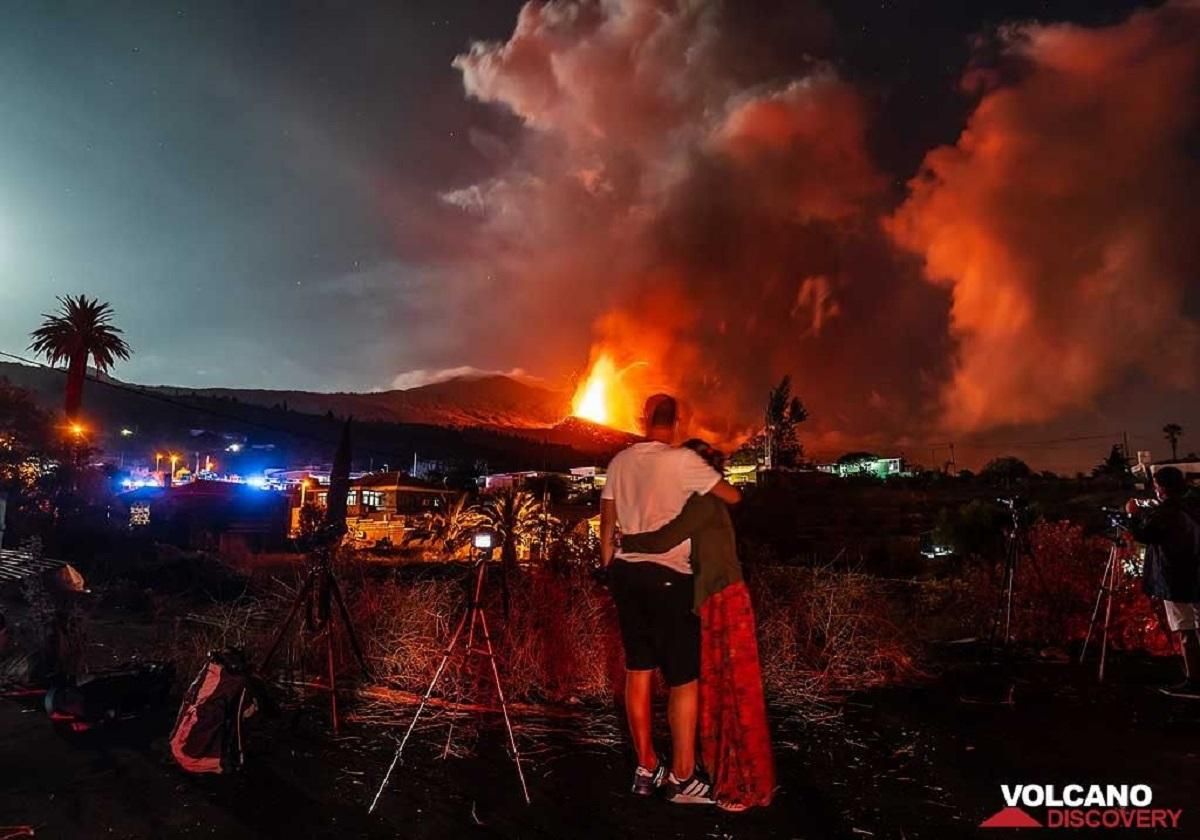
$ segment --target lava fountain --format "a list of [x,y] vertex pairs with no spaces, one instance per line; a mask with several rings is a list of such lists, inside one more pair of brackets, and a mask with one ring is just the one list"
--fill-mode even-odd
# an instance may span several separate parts
[[599,424],[638,434],[642,396],[624,378],[631,369],[644,366],[646,362],[636,362],[620,369],[609,352],[603,351],[594,356],[587,375],[579,382],[572,401],[572,415]]

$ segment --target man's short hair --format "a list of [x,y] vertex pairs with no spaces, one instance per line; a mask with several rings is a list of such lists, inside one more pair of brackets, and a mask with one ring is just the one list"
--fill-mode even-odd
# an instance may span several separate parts
[[1175,467],[1164,467],[1154,472],[1154,482],[1169,496],[1175,496],[1182,495],[1187,490],[1187,483],[1183,472]]
[[675,398],[669,395],[660,393],[651,396],[646,400],[644,408],[644,419],[647,429],[673,429],[676,425],[678,418],[678,404]]

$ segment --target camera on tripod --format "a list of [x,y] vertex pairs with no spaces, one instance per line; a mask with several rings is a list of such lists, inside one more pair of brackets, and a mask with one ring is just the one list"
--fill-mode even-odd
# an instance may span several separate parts
[[[1103,506],[1099,509],[1105,515],[1110,530],[1122,532],[1127,532],[1132,524],[1133,516],[1124,508]],[[1157,499],[1135,499],[1134,502],[1139,509],[1145,510],[1155,508],[1159,503]]]
[[1128,512],[1122,508],[1117,508],[1106,506],[1102,506],[1100,510],[1104,514],[1110,530],[1121,531],[1123,532],[1128,530],[1131,524],[1132,518]]
[[1028,499],[1022,496],[999,497],[995,501],[1008,510],[1014,529],[1024,528],[1031,524],[1032,512]]

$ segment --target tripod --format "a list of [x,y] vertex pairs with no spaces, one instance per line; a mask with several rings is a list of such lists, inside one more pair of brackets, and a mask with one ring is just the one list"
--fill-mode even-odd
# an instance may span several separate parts
[[1012,528],[1006,537],[1003,581],[991,635],[991,642],[995,646],[1002,621],[1004,626],[1003,647],[1010,645],[1012,636],[1011,632],[1013,599],[1016,579],[1021,556],[1032,558],[1032,553],[1022,518],[1021,507],[1013,500],[1001,500],[1009,507],[1012,517]]
[[1102,631],[1099,663],[1098,680],[1103,682],[1105,674],[1106,658],[1114,597],[1120,573],[1121,543],[1120,537],[1114,537],[1109,552],[1100,584],[1095,605],[1079,661],[1083,665],[1093,633],[1098,625],[1102,601],[1105,603]]
[[317,550],[310,561],[310,569],[259,668],[259,672],[264,672],[277,651],[302,607],[307,607],[309,619],[315,618],[315,625],[324,627],[326,635],[326,663],[329,685],[331,721],[334,734],[339,733],[339,722],[333,636],[333,618],[330,601],[336,602],[340,619],[349,639],[354,654],[365,678],[369,680],[371,675],[359,642],[332,566],[333,548],[326,546]]
[[[368,813],[373,812],[396,766],[400,760],[406,744],[445,670],[465,627],[469,627],[465,651],[468,655],[474,653],[483,655],[488,658],[525,802],[529,805],[530,799],[500,678],[482,599],[490,548],[480,545],[483,550],[475,563],[476,574],[473,593],[466,612],[460,620],[451,637],[443,656],[427,689],[422,698],[415,714],[397,748],[386,773],[368,809]],[[482,649],[475,648],[474,643],[477,625],[485,645]],[[442,755],[448,754],[450,737],[448,733],[446,749]]]

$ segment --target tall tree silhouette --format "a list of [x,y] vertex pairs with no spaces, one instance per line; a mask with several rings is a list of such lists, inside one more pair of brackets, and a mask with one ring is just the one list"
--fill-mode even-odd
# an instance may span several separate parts
[[130,356],[130,348],[121,336],[123,331],[112,324],[113,312],[110,304],[82,295],[58,297],[60,307],[57,313],[43,315],[42,325],[31,333],[32,340],[29,349],[42,356],[52,365],[67,364],[67,377],[64,410],[68,420],[76,420],[81,406],[83,387],[89,358],[98,372],[107,372],[118,359],[127,360]]
[[1178,460],[1178,442],[1183,432],[1183,428],[1179,424],[1173,423],[1169,423],[1164,426],[1162,430],[1165,438],[1170,444],[1172,453],[1172,460]]
[[769,391],[765,414],[764,445],[764,459],[768,466],[774,468],[797,466],[803,458],[803,447],[797,435],[797,426],[808,418],[808,412],[800,399],[791,393],[791,375],[785,375],[777,386]]
[[1107,458],[1093,469],[1093,476],[1105,476],[1120,479],[1125,479],[1131,476],[1130,468],[1121,444],[1114,444]]

